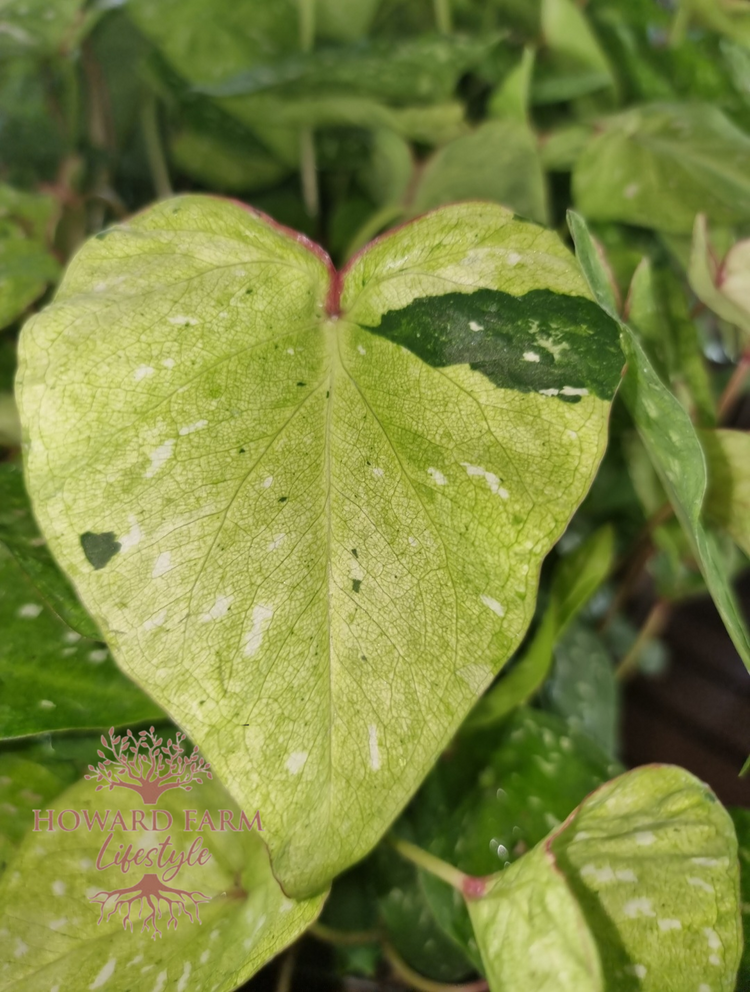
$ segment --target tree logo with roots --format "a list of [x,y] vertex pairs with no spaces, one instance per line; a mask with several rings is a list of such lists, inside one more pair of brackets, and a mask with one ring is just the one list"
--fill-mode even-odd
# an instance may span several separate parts
[[[177,788],[190,791],[192,782],[202,784],[204,776],[211,780],[210,765],[199,755],[197,745],[189,756],[181,745],[186,736],[178,731],[174,741],[168,740],[165,745],[152,726],[148,731],[142,729],[137,738],[131,729],[126,734],[116,735],[112,727],[109,732],[109,742],[102,734],[101,741],[104,751],[98,749],[97,754],[101,759],[96,766],[89,765],[90,774],[85,775],[86,780],[95,780],[100,783],[95,790],[122,788],[137,792],[145,805],[155,805],[164,792]],[[113,757],[106,757],[105,751],[110,752]]]
[[123,930],[129,926],[132,934],[134,925],[133,912],[138,907],[138,917],[141,921],[141,932],[150,933],[153,940],[163,935],[159,923],[163,917],[162,904],[168,909],[167,931],[171,927],[177,928],[179,915],[184,911],[189,920],[201,924],[199,903],[211,901],[209,897],[198,891],[184,890],[168,886],[154,873],[148,873],[133,887],[110,890],[103,890],[90,897],[90,901],[101,905],[98,923],[108,922],[114,914],[124,909]]

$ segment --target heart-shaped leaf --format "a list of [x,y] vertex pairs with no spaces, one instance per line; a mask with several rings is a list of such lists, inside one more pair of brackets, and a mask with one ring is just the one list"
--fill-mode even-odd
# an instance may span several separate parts
[[[193,992],[229,992],[239,986],[269,959],[294,940],[314,921],[322,906],[322,897],[296,903],[286,898],[271,873],[267,852],[257,829],[236,831],[241,815],[224,790],[213,781],[193,786],[187,795],[181,790],[162,793],[157,806],[173,817],[173,830],[131,830],[134,810],[145,816],[139,795],[122,789],[115,802],[110,791],[95,792],[92,782],[81,781],[55,800],[55,811],[75,810],[81,825],[75,830],[71,811],[62,821],[68,829],[59,829],[30,832],[0,881],[0,966],[4,992],[47,992],[56,985],[59,992],[106,987],[109,992],[128,992],[134,988],[189,989]],[[174,877],[169,870],[150,873],[134,862],[126,873],[112,864],[115,852],[132,845],[131,853],[157,849],[169,837],[161,862],[174,854],[173,866],[199,838],[199,848],[211,853],[208,861],[184,863]],[[115,826],[100,863],[109,866],[99,870],[96,863],[109,831],[87,830],[83,813],[114,816],[115,806],[129,830]],[[231,811],[235,830],[196,830],[206,811],[218,827],[221,809]],[[192,833],[183,829],[186,809],[196,810]],[[159,829],[167,822],[163,814],[155,820]],[[246,817],[252,825],[255,809]],[[144,822],[151,825],[150,811]]]
[[556,237],[492,204],[466,204],[439,210],[374,243],[338,275],[320,250],[248,209],[217,199],[193,197],[167,201],[90,241],[73,261],[53,305],[26,325],[21,337],[18,396],[27,442],[28,479],[36,513],[54,553],[72,579],[123,668],[161,703],[203,750],[237,801],[262,807],[275,870],[290,894],[314,892],[373,846],[522,637],[533,613],[539,566],[591,484],[605,444],[609,406],[622,369],[616,326],[592,301],[574,259]]

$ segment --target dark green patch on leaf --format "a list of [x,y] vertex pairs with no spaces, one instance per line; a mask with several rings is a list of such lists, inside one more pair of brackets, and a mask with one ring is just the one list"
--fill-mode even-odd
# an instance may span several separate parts
[[467,364],[484,375],[498,387],[545,394],[576,403],[589,392],[609,401],[616,390],[624,363],[616,325],[594,302],[581,297],[565,296],[546,290],[534,290],[520,297],[493,290],[482,289],[472,293],[454,293],[417,299],[403,309],[386,312],[379,326],[368,329],[407,348],[429,364],[438,367]]
[[103,569],[112,558],[121,548],[121,544],[116,541],[114,532],[93,533],[89,531],[80,536],[80,540],[85,556],[95,570]]

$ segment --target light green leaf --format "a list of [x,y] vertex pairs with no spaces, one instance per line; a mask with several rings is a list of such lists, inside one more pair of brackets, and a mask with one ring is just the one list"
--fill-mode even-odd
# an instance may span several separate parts
[[590,127],[582,124],[571,124],[559,128],[541,136],[540,143],[540,153],[543,166],[546,170],[554,172],[569,172],[592,138],[592,132]]
[[531,48],[525,48],[520,63],[515,67],[489,99],[487,107],[487,116],[524,123],[528,123],[529,117],[529,104],[531,84],[535,58],[535,50]]
[[253,191],[274,185],[287,177],[290,169],[259,147],[243,149],[236,139],[228,140],[190,128],[184,128],[170,138],[170,156],[178,168],[211,188],[226,191]]
[[542,34],[551,58],[546,62],[541,62],[533,86],[533,98],[536,103],[553,103],[571,99],[613,85],[614,80],[608,60],[591,28],[586,16],[574,0],[541,0],[541,20]]
[[511,208],[521,215],[543,223],[547,216],[547,192],[535,136],[526,122],[509,119],[485,122],[472,134],[461,137],[439,150],[425,168],[414,197],[413,213],[421,213],[440,205],[461,200],[482,199],[493,200]]
[[741,908],[743,927],[745,939],[743,955],[740,965],[738,977],[737,992],[746,992],[750,986],[750,810],[737,808],[729,809],[736,830],[739,850],[741,901]]
[[0,659],[0,683],[3,689],[0,705],[0,738],[15,737],[52,730],[120,725],[164,717],[161,710],[116,668],[107,649],[71,630],[44,605],[39,595],[4,548],[0,546]]
[[750,433],[736,430],[701,431],[700,437],[707,460],[709,484],[705,507],[707,516],[728,532],[743,551],[750,556]]
[[324,253],[248,209],[214,198],[188,197],[164,202],[88,242],[71,264],[53,305],[26,325],[21,337],[18,387],[30,489],[43,531],[124,670],[155,697],[200,746],[237,800],[262,806],[275,869],[289,893],[313,892],[371,848],[412,793],[478,697],[518,645],[533,614],[539,567],[592,482],[606,442],[607,418],[622,364],[616,327],[591,300],[574,259],[557,237],[492,204],[465,204],[435,212],[374,243],[338,276]]
[[7,462],[0,464],[0,543],[6,547],[47,605],[74,630],[88,638],[98,640],[100,635],[95,624],[81,605],[75,593],[50,554],[35,522],[26,490],[20,465]]
[[321,37],[343,42],[356,40],[366,34],[382,0],[359,0],[355,5],[348,0],[315,0],[316,33]]
[[610,526],[605,526],[594,533],[557,566],[553,581],[550,602],[538,629],[528,648],[513,669],[498,682],[480,701],[464,725],[468,731],[493,724],[502,719],[517,706],[527,701],[536,693],[549,673],[552,664],[554,646],[574,619],[608,575],[614,560],[614,529]]
[[[99,924],[100,905],[91,899],[99,892],[141,886],[140,892],[154,876],[135,865],[124,875],[117,866],[98,871],[94,866],[105,836],[97,829],[29,833],[0,883],[0,927],[4,932],[0,953],[4,992],[47,992],[56,984],[60,992],[105,987],[112,992],[128,992],[145,981],[159,990],[188,988],[195,992],[231,992],[304,931],[321,911],[323,897],[297,902],[287,900],[271,872],[266,849],[257,830],[236,832],[203,830],[200,834],[183,831],[186,808],[197,810],[196,825],[207,810],[218,825],[220,808],[232,811],[234,824],[239,823],[239,810],[220,786],[205,780],[186,795],[180,790],[162,793],[158,807],[171,813],[176,825],[169,833],[172,850],[185,855],[198,836],[212,857],[204,865],[183,864],[174,880],[159,876],[162,898],[151,897],[161,914],[144,930],[149,908],[146,899],[136,898],[131,905],[133,932],[124,927],[124,907],[107,918],[115,900],[108,900]],[[102,813],[114,803],[109,791],[95,793],[93,783],[82,780],[57,799],[55,808]],[[117,827],[107,850],[115,852],[119,844],[147,849],[154,844],[154,833],[124,831]],[[143,812],[140,797],[129,790],[119,790],[116,806],[130,827],[132,810]],[[176,916],[177,926],[168,929],[169,913],[182,904],[199,917],[192,922],[186,912]],[[167,887],[209,898],[204,901],[167,892]],[[256,809],[245,811],[251,823]],[[166,834],[156,834],[156,844],[163,841]],[[152,939],[157,928],[163,939]]]
[[573,175],[573,191],[577,208],[591,221],[614,220],[672,233],[690,233],[696,214],[703,212],[718,223],[734,224],[750,218],[750,139],[714,106],[695,104],[652,104],[632,109],[601,121],[602,133],[591,142],[577,161]]
[[372,154],[367,167],[361,171],[360,178],[365,188],[375,202],[384,206],[399,204],[405,199],[414,173],[414,161],[410,145],[404,139],[394,132],[386,129],[377,129],[372,136]]
[[542,844],[510,867],[488,879],[488,887],[481,899],[468,899],[468,908],[492,992],[512,989],[516,992],[602,992],[604,985],[599,953],[579,906],[547,845]]
[[76,776],[71,765],[60,762],[45,764],[36,760],[31,760],[22,753],[12,753],[0,753],[0,875],[3,872],[14,851],[33,822],[33,810],[42,808],[71,783]]
[[12,393],[0,393],[0,446],[18,447],[21,442],[21,428],[16,405]]
[[707,786],[682,769],[669,766],[647,766],[622,775],[593,793],[548,843],[575,894],[600,951],[604,973],[613,992],[636,988],[645,992],[694,992],[703,985],[717,992],[732,991],[742,945],[739,925],[737,843],[731,819]]
[[688,274],[691,287],[701,301],[723,319],[741,328],[746,334],[750,334],[750,240],[741,241],[734,245],[720,263],[709,240],[706,217],[700,214],[695,221]]
[[[735,597],[715,536],[705,528],[701,518],[701,509],[707,485],[706,461],[695,429],[686,411],[658,377],[637,337],[626,324],[621,323],[621,343],[629,366],[621,391],[643,443],[667,493],[676,515],[689,539],[694,554],[715,604],[744,663],[750,670],[750,638]],[[583,270],[600,304],[612,317],[617,318],[609,282],[595,245],[581,217],[570,211],[569,223]]]

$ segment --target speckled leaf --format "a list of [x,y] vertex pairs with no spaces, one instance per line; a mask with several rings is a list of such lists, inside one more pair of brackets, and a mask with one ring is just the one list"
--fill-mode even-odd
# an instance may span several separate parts
[[[0,970],[3,992],[47,992],[56,985],[59,992],[106,988],[107,992],[132,992],[133,988],[175,992],[229,992],[243,983],[268,960],[294,940],[313,922],[322,907],[322,897],[296,903],[286,898],[271,873],[267,852],[258,831],[185,833],[184,809],[197,810],[196,824],[206,810],[219,822],[218,809],[232,810],[235,824],[240,812],[219,785],[205,780],[186,795],[181,789],[162,793],[158,807],[171,813],[177,826],[170,833],[172,849],[185,854],[199,835],[212,858],[204,865],[184,865],[169,886],[209,897],[197,905],[201,922],[191,922],[185,913],[177,916],[177,928],[167,928],[166,901],[159,900],[163,916],[155,921],[163,936],[153,940],[153,928],[144,932],[137,902],[133,905],[133,931],[123,927],[123,909],[99,923],[100,905],[90,900],[99,891],[139,885],[141,880],[135,864],[126,875],[115,867],[98,871],[95,864],[103,838],[99,830],[30,832],[0,882]],[[91,812],[113,808],[113,797],[108,791],[96,793],[91,782],[80,781],[56,800],[55,808]],[[139,831],[126,833],[116,827],[108,850],[116,851],[118,844],[133,844],[133,850],[163,841],[165,835]],[[139,795],[122,789],[116,804],[130,826],[129,810],[143,809]],[[251,822],[256,810],[245,810]]]
[[697,212],[703,212],[718,223],[734,224],[750,218],[750,139],[716,108],[705,104],[649,104],[601,121],[602,133],[592,141],[577,160],[573,175],[573,190],[577,208],[591,221],[615,220],[672,233],[691,233]]
[[709,485],[706,500],[706,514],[716,523],[725,529],[746,554],[750,556],[750,433],[737,430],[701,431],[700,437],[707,458]]
[[[622,769],[579,731],[566,725],[558,716],[520,707],[502,727],[459,738],[453,748],[442,757],[407,811],[406,818],[420,845],[471,875],[488,875],[517,860],[565,819],[578,802]],[[473,931],[461,895],[436,877],[420,871],[420,888],[438,925],[459,944],[470,959],[481,965]]]
[[74,591],[50,554],[35,522],[24,483],[21,465],[8,462],[0,464],[0,541],[13,556],[42,598],[71,628],[88,638],[99,639],[100,635],[94,623],[80,603]]
[[[701,518],[701,510],[707,485],[706,460],[695,428],[686,410],[658,377],[642,345],[628,325],[621,322],[621,344],[629,364],[621,391],[640,436],[687,537],[718,611],[745,665],[750,669],[750,637],[732,589],[731,582],[715,536],[705,526]],[[582,218],[570,211],[569,223],[582,268],[601,306],[615,319],[619,319],[612,294],[599,252]]]
[[748,992],[750,988],[750,810],[737,808],[729,809],[736,831],[739,851],[741,911],[745,941],[743,953],[738,975],[737,992]]
[[546,705],[565,719],[569,726],[588,735],[608,754],[614,755],[617,750],[619,711],[619,696],[612,658],[603,641],[593,630],[579,623],[573,625],[556,647],[554,666],[543,692]]
[[70,784],[76,776],[71,765],[60,762],[46,764],[25,755],[11,753],[0,753],[0,875],[4,870],[14,851],[33,822],[33,810],[44,806]]
[[579,906],[547,846],[541,844],[530,853],[503,871],[487,879],[488,888],[482,899],[468,899],[468,909],[482,956],[491,992],[503,992],[511,989],[515,992],[603,992],[605,986],[597,947]]
[[645,992],[732,992],[742,946],[739,913],[739,878],[736,837],[731,819],[709,788],[682,769],[669,766],[648,766],[623,774],[591,795],[552,838],[549,845],[576,896],[599,948],[608,987],[617,992],[636,988]]
[[337,276],[322,251],[236,203],[190,196],[163,203],[90,241],[73,261],[53,305],[26,325],[21,338],[18,388],[31,496],[45,534],[124,669],[149,690],[199,745],[237,800],[262,805],[275,870],[292,895],[314,891],[373,846],[519,641],[533,614],[539,566],[589,487],[606,442],[608,412],[623,364],[615,325],[592,301],[574,259],[556,237],[492,204],[465,204],[435,212],[374,243]]
[[0,683],[0,738],[16,737],[52,730],[117,726],[164,717],[159,707],[117,669],[107,649],[100,643],[84,638],[61,621],[44,603],[36,588],[32,585],[6,550],[0,545]]

